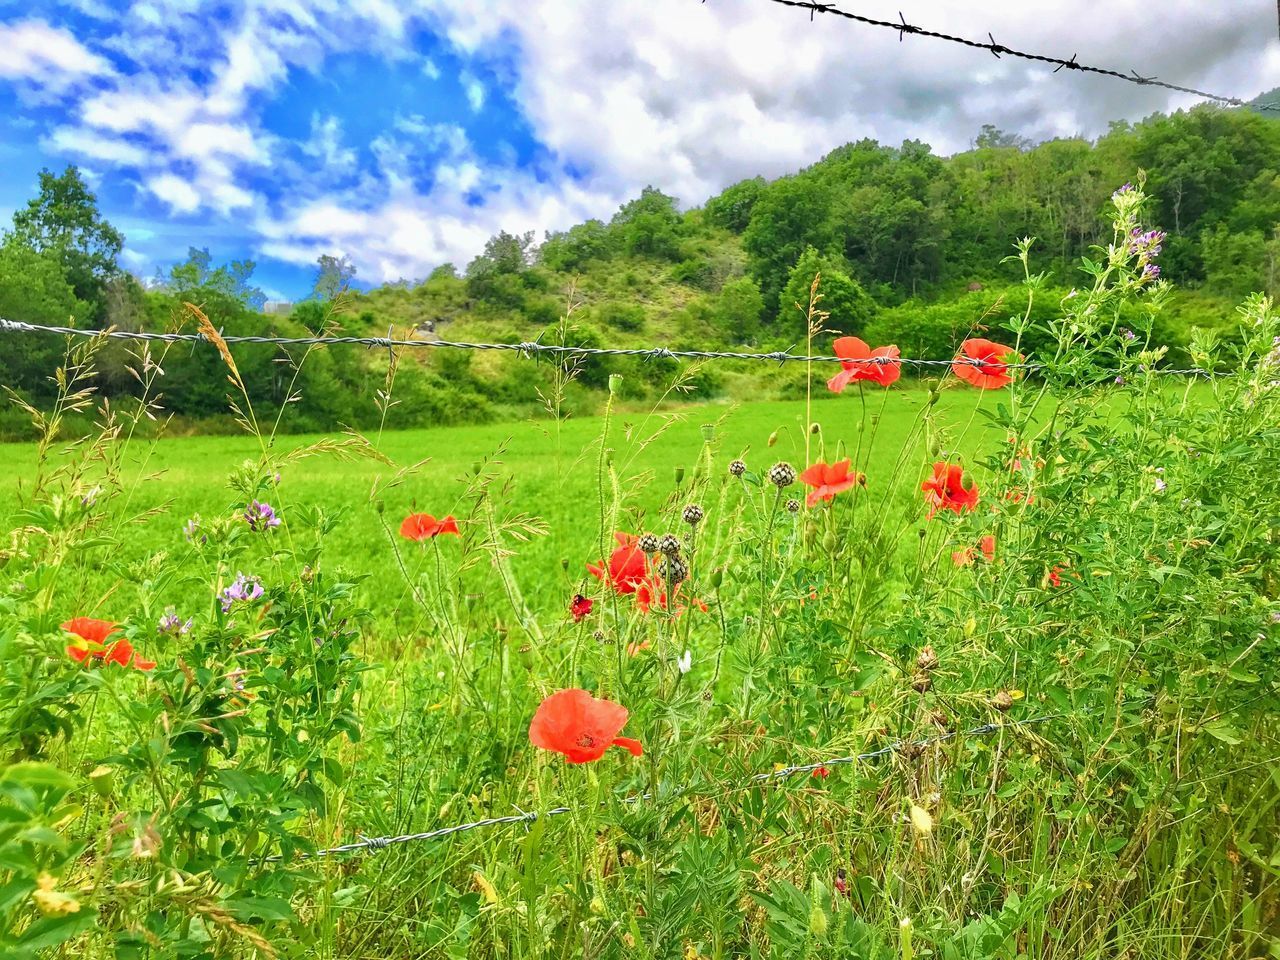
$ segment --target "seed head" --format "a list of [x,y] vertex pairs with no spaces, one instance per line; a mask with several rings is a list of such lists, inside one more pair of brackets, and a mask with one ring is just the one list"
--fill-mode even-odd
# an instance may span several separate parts
[[704,512],[700,505],[690,504],[683,509],[682,516],[683,521],[692,526],[696,526],[704,517]]
[[744,475],[747,468],[745,462],[739,459],[735,459],[730,463],[728,467],[730,474],[736,477],[740,477]]
[[929,675],[924,672],[919,672],[913,677],[912,684],[912,688],[917,692],[922,694],[928,692],[932,686],[932,681]]
[[657,550],[668,557],[673,557],[679,554],[681,545],[679,538],[675,534],[668,533],[657,539]]
[[646,533],[640,537],[637,543],[638,548],[645,554],[652,555],[659,551],[659,538],[655,535],[651,533]]
[[796,471],[794,467],[788,463],[784,462],[778,462],[771,467],[768,473],[768,479],[780,489],[790,486],[796,481]]
[[792,514],[796,514],[800,511],[801,505],[800,501],[794,498],[790,498],[785,502],[785,507],[788,512]]
[[927,672],[936,669],[939,664],[939,660],[934,648],[930,645],[926,645],[920,649],[917,659],[917,668],[921,671]]
[[673,584],[680,584],[689,577],[689,567],[679,556],[669,555],[662,560],[659,565],[659,574],[662,579]]
[[1006,712],[1012,708],[1014,702],[1010,693],[1005,690],[1000,690],[990,701],[992,707],[1001,712]]

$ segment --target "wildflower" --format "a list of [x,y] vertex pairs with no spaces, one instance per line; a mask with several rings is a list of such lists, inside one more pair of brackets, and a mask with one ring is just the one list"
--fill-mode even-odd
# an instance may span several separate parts
[[679,539],[676,535],[668,533],[659,538],[658,543],[658,551],[671,558],[679,554],[681,545]]
[[638,641],[633,641],[628,644],[626,650],[628,656],[634,657],[644,650],[650,649],[651,645],[649,640]]
[[631,594],[636,592],[637,585],[646,579],[649,574],[649,562],[645,554],[638,546],[638,538],[630,534],[616,532],[614,537],[619,545],[612,553],[606,565],[602,560],[599,565],[587,564],[588,571],[619,594]]
[[937,462],[933,465],[933,476],[921,484],[929,508],[928,517],[932,518],[938,510],[950,510],[958,514],[976,507],[979,496],[979,489],[975,481],[965,488],[963,468],[959,465]]
[[590,614],[593,606],[593,600],[577,593],[573,598],[570,605],[570,611],[574,619],[574,623],[580,623],[584,618]]
[[1167,488],[1167,484],[1162,477],[1156,477],[1154,483],[1154,489],[1156,493],[1163,493]]
[[646,533],[639,538],[637,545],[642,552],[651,556],[659,552],[659,538],[655,535],[651,533]]
[[405,538],[416,542],[446,534],[461,535],[454,515],[449,515],[438,520],[432,514],[416,513],[408,516],[402,522],[400,529],[400,535]]
[[929,692],[932,686],[932,680],[928,674],[923,672],[918,672],[913,678],[911,686],[918,693],[923,694]]
[[785,462],[778,462],[771,467],[768,472],[768,479],[780,489],[782,489],[794,483],[796,479],[796,471],[791,465]]
[[183,530],[184,538],[189,542],[196,542],[198,536],[200,544],[207,542],[207,536],[200,533],[202,521],[199,515],[195,514],[184,523]]
[[1065,569],[1059,565],[1055,565],[1047,575],[1047,581],[1052,587],[1056,588],[1061,586],[1061,574]]
[[184,621],[177,614],[173,606],[166,607],[164,616],[160,619],[157,629],[159,633],[176,636],[188,634],[193,622],[190,618]]
[[[987,535],[980,539],[978,549],[986,561],[990,562],[994,560],[995,550],[995,536]],[[967,566],[973,563],[976,558],[976,554],[973,548],[967,548],[960,550],[954,551],[952,555],[953,562],[958,566]]]
[[81,506],[87,508],[91,507],[95,505],[99,496],[103,492],[103,488],[99,485],[95,485],[88,490],[81,498]]
[[847,871],[842,867],[837,869],[834,884],[834,888],[838,894],[848,896]]
[[828,767],[824,765],[821,765],[812,770],[811,777],[821,779],[826,779],[830,774]]
[[278,526],[282,523],[272,506],[266,503],[260,502],[255,499],[245,510],[243,515],[250,529],[256,532],[261,532]]
[[881,347],[873,350],[861,339],[854,337],[842,337],[833,342],[834,354],[841,359],[842,370],[828,381],[828,389],[840,394],[851,381],[869,380],[887,388],[901,377],[900,351],[896,345]]
[[785,503],[785,509],[792,514],[796,514],[800,511],[801,503],[798,499],[790,498]]
[[[664,581],[656,577],[637,583],[635,590],[636,604],[642,613],[648,613],[655,606],[662,610],[674,609],[674,614],[679,617],[684,611],[685,605],[677,599],[682,581],[673,579],[672,599],[670,607]],[[694,598],[691,603],[703,612],[707,612],[707,605],[702,600]]]
[[1116,199],[1130,192],[1134,189],[1131,183],[1126,182],[1112,194],[1112,198]]
[[985,339],[978,338],[965,340],[961,345],[960,352],[953,362],[952,369],[956,376],[981,389],[997,389],[1008,385],[1014,378],[1008,371],[1008,363],[1021,361],[1021,357],[1009,347]]
[[690,672],[692,664],[691,651],[687,650],[677,660],[676,666],[680,674],[684,675]]
[[46,917],[56,917],[78,912],[81,905],[74,896],[56,890],[57,879],[47,873],[41,873],[37,879],[37,889],[31,893],[31,898],[39,912]]
[[598,760],[610,746],[622,747],[637,757],[643,754],[642,746],[637,739],[616,736],[626,724],[629,714],[627,708],[603,699],[596,699],[583,689],[569,689],[552,694],[540,704],[530,724],[529,737],[534,746],[564,754],[570,763],[584,763]]
[[109,621],[85,617],[77,617],[61,624],[61,629],[76,636],[78,641],[66,646],[66,654],[80,664],[99,663],[114,663],[124,667],[132,667],[141,671],[150,671],[156,666],[155,662],[146,660],[139,656],[130,642],[123,638],[110,642],[110,638],[120,630],[119,625]]
[[1125,328],[1122,331],[1122,336],[1125,341],[1132,342],[1137,339],[1137,335],[1131,329]]
[[992,697],[990,703],[993,708],[1001,712],[1006,712],[1012,708],[1014,701],[1013,697],[1007,690],[1002,690]]
[[264,590],[258,577],[254,576],[248,576],[238,572],[235,581],[221,592],[220,597],[223,613],[229,613],[236,602],[250,602],[263,596]]
[[1125,378],[1121,375],[1117,375],[1114,380],[1115,385],[1120,386],[1124,386],[1126,382]]
[[814,488],[807,496],[806,504],[812,508],[820,501],[832,501],[837,494],[848,490],[859,483],[865,486],[865,476],[857,471],[850,472],[851,460],[847,458],[836,463],[828,465],[820,461],[807,468],[799,477],[802,482]]
[[914,833],[922,839],[928,838],[933,833],[934,821],[932,815],[924,808],[912,803],[910,810],[910,821]]
[[939,659],[934,648],[930,645],[926,645],[919,650],[916,666],[919,670],[927,672],[936,669],[939,664]]
[[744,475],[747,469],[745,462],[740,459],[736,459],[731,461],[728,467],[730,474],[736,477],[740,477]]
[[701,506],[694,504],[690,504],[685,507],[682,512],[682,518],[685,523],[694,526],[701,522],[705,515]]
[[1161,270],[1158,264],[1148,263],[1143,268],[1143,272],[1139,278],[1139,282],[1153,281],[1159,278]]

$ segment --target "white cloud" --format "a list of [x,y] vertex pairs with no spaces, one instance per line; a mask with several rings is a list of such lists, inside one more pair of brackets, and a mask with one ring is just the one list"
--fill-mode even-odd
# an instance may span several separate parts
[[[1036,138],[1104,132],[1108,121],[1192,104],[1195,98],[1045,66],[888,31],[756,0],[646,0],[630,3],[556,0],[246,0],[214,19],[200,0],[141,0],[95,28],[94,50],[109,51],[120,69],[67,31],[35,19],[0,25],[0,76],[63,101],[68,115],[44,139],[47,149],[96,161],[101,171],[131,178],[176,215],[204,214],[209,232],[251,229],[263,254],[308,264],[320,253],[349,253],[368,280],[421,276],[442,259],[464,264],[496,230],[560,229],[588,216],[608,217],[620,202],[650,183],[693,205],[738,178],[789,173],[847,142],[869,136],[891,144],[916,137],[945,153],[965,148],[984,122]],[[927,27],[982,39],[988,29],[1007,45],[1147,74],[1245,97],[1280,84],[1280,47],[1274,39],[1274,15],[1259,1],[1253,6],[1169,0],[1153,15],[1149,0],[1112,0],[1105,16],[1083,16],[1074,0],[995,0],[978,6],[946,0],[915,0],[905,16]],[[515,151],[478,155],[462,126],[436,122],[427,99],[420,113],[401,115],[367,141],[348,143],[342,118],[301,106],[311,117],[309,135],[290,143],[264,129],[264,108],[301,70],[324,74],[328,59],[356,50],[409,63],[425,86],[441,77],[440,63],[459,61],[458,81],[471,112],[482,114],[503,97],[517,103],[541,147],[537,171],[518,168]],[[896,21],[898,0],[859,0],[859,14]],[[425,31],[438,34],[428,57],[414,43]],[[272,201],[254,186],[265,173],[274,181]],[[70,0],[99,13],[101,0]]]
[[84,47],[71,33],[41,20],[26,20],[10,24],[0,23],[0,78],[29,80],[47,88],[59,90],[75,79],[112,74],[112,66],[106,59]]

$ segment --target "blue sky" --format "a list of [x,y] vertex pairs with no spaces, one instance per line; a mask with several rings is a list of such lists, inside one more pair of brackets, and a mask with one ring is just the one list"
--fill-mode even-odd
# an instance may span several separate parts
[[[497,230],[560,229],[591,216],[606,218],[649,183],[692,205],[741,177],[788,173],[853,138],[926,139],[943,153],[963,148],[988,121],[1036,138],[1102,132],[1108,121],[1191,104],[1188,97],[986,57],[961,48],[808,18],[762,0],[242,0],[208,3],[197,0],[0,0],[0,219],[32,196],[40,168],[80,165],[96,189],[103,212],[127,237],[125,265],[144,278],[182,258],[188,246],[208,247],[217,262],[249,256],[258,262],[257,282],[273,296],[299,297],[308,291],[317,255],[348,254],[366,283],[421,278],[442,261],[465,264]],[[1106,18],[1081,18],[1075,0],[996,0],[984,6],[980,37],[990,27],[1002,42],[1142,72],[1245,97],[1280,84],[1280,50],[1271,0],[1207,6],[1196,0],[1169,0],[1154,19],[1148,3],[1114,0]],[[958,0],[866,0],[859,9],[895,20],[900,5],[910,20],[967,35],[976,30],[972,4]]]

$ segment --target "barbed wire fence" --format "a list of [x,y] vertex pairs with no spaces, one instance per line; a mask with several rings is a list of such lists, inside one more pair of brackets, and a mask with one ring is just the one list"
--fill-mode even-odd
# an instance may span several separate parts
[[1143,75],[1132,69],[1126,73],[1120,70],[1081,63],[1074,52],[1069,59],[1019,50],[997,42],[990,31],[985,41],[962,37],[908,23],[899,11],[899,22],[882,20],[838,8],[835,4],[819,2],[815,0],[768,0],[778,5],[809,11],[811,22],[817,14],[826,14],[865,25],[893,30],[899,34],[899,41],[908,35],[932,38],[990,52],[998,59],[1005,56],[1053,65],[1055,74],[1064,69],[1117,79],[1142,86],[1151,86],[1191,95],[1233,107],[1252,107],[1263,111],[1280,112],[1280,103],[1272,102],[1255,104],[1237,97],[1217,94]]
[[[809,763],[792,765],[753,775],[729,788],[735,791],[783,781],[798,774],[812,773],[828,768],[869,762],[893,754],[917,754],[930,747],[963,737],[981,737],[1043,724],[1069,717],[1095,714],[1098,710],[1067,711],[999,723],[992,722],[961,731],[953,730],[927,738],[897,740],[881,748],[852,755],[837,756]],[[273,863],[289,860],[323,859],[349,853],[377,852],[392,846],[443,839],[458,834],[486,828],[517,824],[526,825],[571,813],[574,808],[561,805],[541,811],[519,811],[515,814],[487,818],[440,827],[428,831],[391,836],[361,837],[355,841],[310,852],[302,852],[293,857],[274,855],[261,858],[256,862]],[[636,805],[653,799],[649,792],[625,796],[620,802],[625,805]],[[1146,697],[1133,702],[1138,705],[1149,704],[1154,698]],[[675,798],[693,794],[676,791]]]
[[[289,346],[352,345],[391,350],[399,348],[452,349],[510,352],[529,359],[542,356],[597,357],[634,357],[646,360],[735,360],[786,363],[849,363],[873,365],[899,364],[919,368],[951,368],[959,364],[986,370],[998,365],[1001,369],[1034,372],[1048,369],[1046,364],[1026,361],[998,362],[961,356],[949,358],[875,357],[849,361],[833,355],[810,355],[782,350],[766,352],[745,352],[687,349],[674,350],[666,347],[609,348],[525,341],[505,343],[409,339],[392,337],[330,336],[292,337],[259,335],[219,336],[223,343]],[[0,333],[23,334],[31,333],[140,341],[214,343],[204,333],[134,331],[115,329],[89,329],[28,323],[0,318]],[[1210,377],[1230,374],[1198,367],[1168,368],[1151,366],[1144,371],[1155,374]],[[1098,376],[1112,376],[1132,371],[1104,370],[1090,372]]]

